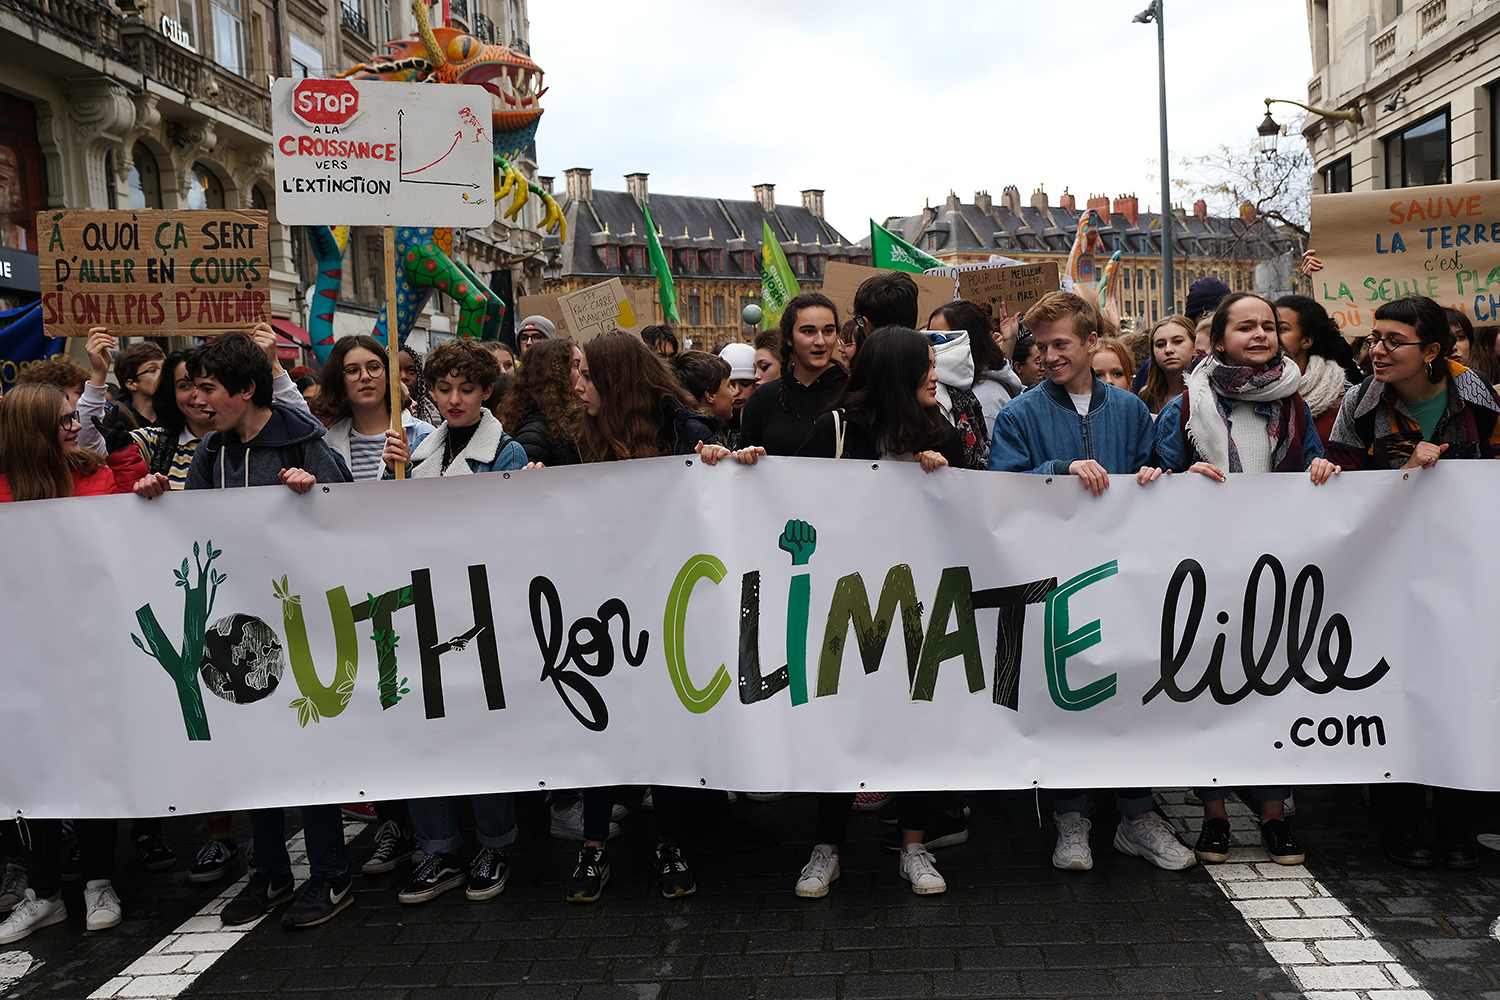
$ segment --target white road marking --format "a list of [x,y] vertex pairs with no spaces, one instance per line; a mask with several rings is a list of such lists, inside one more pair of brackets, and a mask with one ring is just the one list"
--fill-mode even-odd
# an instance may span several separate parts
[[[1257,819],[1234,795],[1225,801],[1231,824],[1233,842],[1228,863],[1203,865],[1212,878],[1262,940],[1267,950],[1310,1000],[1432,1000],[1407,969],[1302,865],[1286,866],[1273,863],[1260,841]],[[1189,847],[1195,842],[1202,823],[1203,806],[1187,804],[1181,789],[1157,791],[1161,810],[1178,828]]]
[[[264,916],[248,923],[235,926],[224,925],[218,915],[248,882],[249,870],[244,876],[89,996],[89,1000],[128,998],[132,1000],[173,1000],[262,921]],[[309,877],[304,837],[300,831],[287,842],[293,875],[299,884]],[[365,830],[363,823],[345,823],[343,830],[346,844]]]

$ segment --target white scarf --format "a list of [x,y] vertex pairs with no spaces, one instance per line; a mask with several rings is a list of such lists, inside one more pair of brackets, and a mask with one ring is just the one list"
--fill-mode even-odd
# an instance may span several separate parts
[[442,462],[449,428],[446,422],[441,424],[419,444],[412,454],[411,478],[428,478],[472,474],[468,459],[472,459],[481,464],[488,464],[495,460],[503,434],[501,423],[486,409],[481,412],[480,423],[466,446],[444,470]]
[[938,404],[945,419],[953,425],[951,394],[948,387],[969,390],[974,382],[974,361],[969,345],[969,336],[966,332],[946,333],[950,340],[933,346],[938,379],[936,394]]
[[[1186,434],[1203,460],[1226,472],[1231,470],[1229,428],[1217,402],[1211,376],[1214,370],[1224,365],[1211,353],[1184,378],[1190,400]],[[1280,380],[1257,389],[1248,388],[1226,399],[1226,410],[1233,408],[1234,403],[1278,400],[1297,392],[1301,379],[1301,372],[1290,358],[1283,358],[1284,370]]]
[[1299,390],[1313,417],[1317,418],[1334,406],[1343,394],[1347,385],[1346,374],[1342,366],[1322,356],[1309,355],[1306,370],[1303,374]]

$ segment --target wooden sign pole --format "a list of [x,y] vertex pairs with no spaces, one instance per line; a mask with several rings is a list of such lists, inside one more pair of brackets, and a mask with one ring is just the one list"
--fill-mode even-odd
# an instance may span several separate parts
[[[391,429],[402,431],[401,386],[399,364],[399,321],[397,305],[396,256],[395,228],[387,225],[384,232],[387,339]],[[398,462],[394,468],[395,479],[405,479],[405,465]]]

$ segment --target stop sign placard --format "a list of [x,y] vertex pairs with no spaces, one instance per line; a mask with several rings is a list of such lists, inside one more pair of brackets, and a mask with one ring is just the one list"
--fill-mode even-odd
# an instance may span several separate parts
[[344,126],[357,116],[359,109],[359,93],[350,81],[337,79],[318,79],[308,78],[299,82],[294,89],[292,105],[295,116],[309,126]]

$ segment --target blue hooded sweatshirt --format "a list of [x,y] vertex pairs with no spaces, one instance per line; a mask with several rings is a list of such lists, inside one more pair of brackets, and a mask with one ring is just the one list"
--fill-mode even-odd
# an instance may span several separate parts
[[992,439],[988,470],[1056,475],[1068,474],[1072,461],[1093,459],[1111,474],[1131,474],[1150,464],[1155,438],[1152,416],[1144,402],[1132,394],[1094,378],[1088,415],[1080,416],[1065,388],[1049,379],[1009,402],[996,417]]

